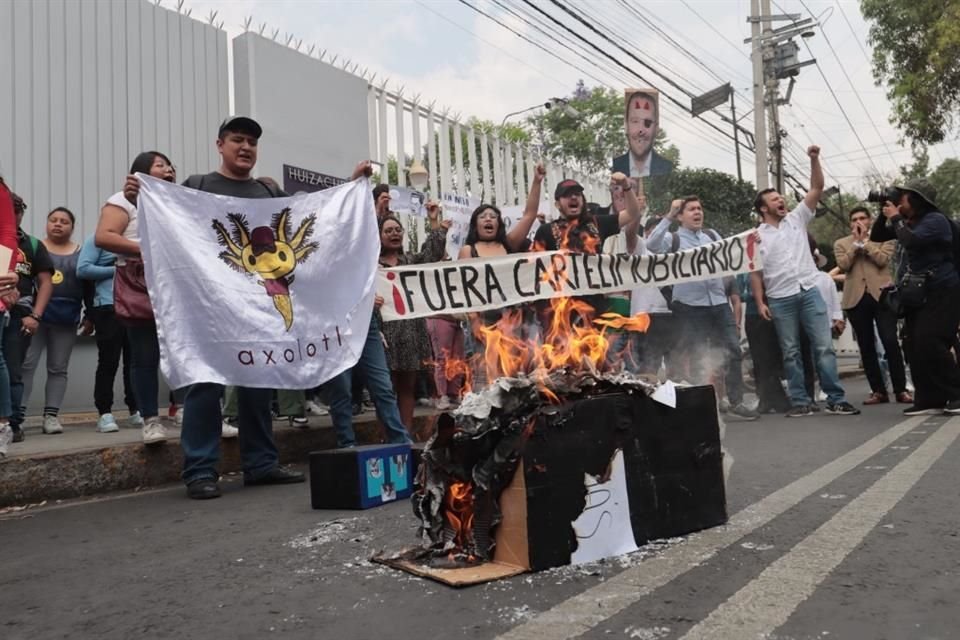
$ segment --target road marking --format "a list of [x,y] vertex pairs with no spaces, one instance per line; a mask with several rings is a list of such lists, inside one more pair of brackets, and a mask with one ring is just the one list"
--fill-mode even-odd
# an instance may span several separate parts
[[498,640],[566,640],[581,635],[635,603],[648,594],[713,557],[717,552],[731,545],[778,516],[883,450],[902,436],[924,422],[924,415],[903,421],[829,463],[738,512],[725,525],[689,535],[685,542],[616,575],[602,583],[566,600],[526,622],[498,636]]
[[952,418],[905,459],[783,556],[778,559],[683,636],[683,640],[703,640],[717,638],[764,638],[787,621],[796,608],[812,594],[822,582],[863,540],[933,465],[960,434],[960,418]]

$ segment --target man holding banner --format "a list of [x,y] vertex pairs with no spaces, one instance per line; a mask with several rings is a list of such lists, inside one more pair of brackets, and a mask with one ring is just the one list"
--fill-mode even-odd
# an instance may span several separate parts
[[[670,305],[680,342],[685,345],[690,358],[690,373],[694,383],[710,383],[714,378],[717,371],[722,372],[732,415],[747,420],[756,420],[760,415],[743,403],[742,357],[736,326],[727,292],[732,283],[732,278],[717,278],[690,283],[681,283],[672,287]],[[672,202],[670,212],[663,217],[647,240],[647,248],[656,253],[669,253],[709,245],[722,239],[718,233],[704,225],[704,211],[699,197],[692,195]],[[677,232],[669,232],[674,221],[680,223]]]
[[163,372],[173,388],[187,387],[181,441],[184,454],[183,478],[191,499],[219,498],[218,472],[223,384],[238,386],[239,437],[245,485],[303,483],[304,475],[281,467],[272,433],[271,390],[313,388],[355,364],[362,350],[373,305],[373,290],[378,243],[371,191],[366,180],[357,180],[370,166],[359,164],[349,184],[295,198],[252,177],[262,130],[258,123],[247,117],[231,117],[221,125],[217,145],[222,160],[217,172],[189,177],[184,184],[189,190],[143,176],[129,182],[125,192],[140,199],[145,275],[158,324]]

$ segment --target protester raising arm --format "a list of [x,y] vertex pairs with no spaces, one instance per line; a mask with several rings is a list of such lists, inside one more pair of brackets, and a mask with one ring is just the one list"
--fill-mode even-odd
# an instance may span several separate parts
[[546,174],[545,166],[539,162],[535,168],[532,183],[527,197],[523,216],[515,222],[506,237],[509,252],[521,252],[526,248],[527,238],[531,228],[538,215],[541,197],[542,183]]
[[674,199],[671,203],[669,212],[665,214],[646,240],[647,248],[654,253],[666,253],[671,250],[672,240],[672,236],[669,232],[669,228],[677,218],[683,206],[683,199]]
[[615,172],[610,179],[621,188],[625,199],[626,207],[624,211],[618,212],[618,221],[621,228],[628,225],[632,222],[637,222],[641,221],[646,210],[646,199],[644,194],[642,180],[639,184],[640,193],[639,196],[633,192],[630,183],[630,178],[621,172]]
[[824,175],[819,157],[820,153],[820,147],[816,145],[811,145],[807,151],[811,164],[810,187],[805,196],[803,202],[811,212],[815,212],[824,188]]

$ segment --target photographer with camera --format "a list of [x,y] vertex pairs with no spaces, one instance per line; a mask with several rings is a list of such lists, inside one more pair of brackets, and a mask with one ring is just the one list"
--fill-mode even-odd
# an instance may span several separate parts
[[870,241],[883,242],[896,239],[902,248],[902,264],[898,267],[897,282],[900,311],[905,320],[903,331],[903,351],[910,366],[915,388],[915,404],[904,411],[904,415],[960,414],[960,370],[952,352],[960,320],[960,282],[954,258],[954,235],[952,223],[937,209],[935,189],[925,179],[913,179],[904,185],[885,190],[884,199],[898,205],[896,210],[889,206],[882,209],[886,222],[873,225],[870,235]]
[[[841,306],[849,318],[855,334],[871,393],[863,404],[870,405],[890,402],[876,347],[875,326],[887,357],[893,390],[897,403],[913,404],[913,399],[907,390],[905,367],[897,336],[897,318],[894,312],[880,303],[881,291],[892,284],[888,266],[896,248],[895,240],[878,243],[868,239],[874,217],[866,207],[856,207],[849,212],[851,234],[836,240],[834,250],[837,266],[846,275]],[[872,192],[867,199],[895,212],[895,206],[880,193]]]

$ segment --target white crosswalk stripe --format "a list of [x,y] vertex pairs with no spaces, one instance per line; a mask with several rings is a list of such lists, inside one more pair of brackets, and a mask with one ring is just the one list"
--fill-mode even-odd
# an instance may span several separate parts
[[787,553],[775,561],[756,578],[741,589],[683,636],[683,640],[697,640],[765,637],[785,622],[800,603],[807,599],[829,574],[878,524],[883,517],[896,505],[960,435],[960,418],[953,418],[920,445],[915,451]]
[[[872,457],[924,422],[923,416],[908,419],[881,433],[849,452],[735,514],[726,525],[690,535],[685,542],[616,575],[603,583],[572,597],[498,637],[502,640],[564,640],[580,636],[638,601],[646,595],[713,557],[718,552],[759,528]],[[748,637],[737,634],[731,637]]]

